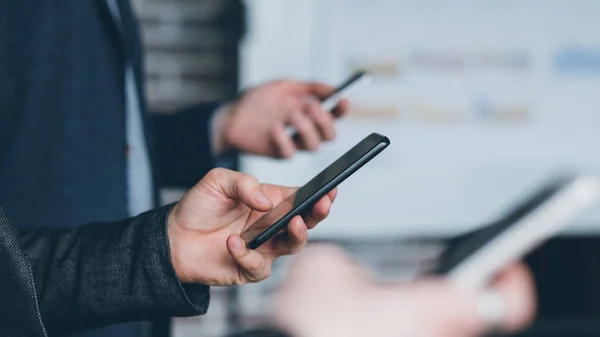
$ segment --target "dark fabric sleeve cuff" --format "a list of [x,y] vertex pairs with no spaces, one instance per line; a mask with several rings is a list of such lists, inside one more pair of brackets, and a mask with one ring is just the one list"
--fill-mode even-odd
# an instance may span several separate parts
[[155,161],[158,178],[158,185],[164,187],[189,188],[194,185],[211,169],[216,166],[212,155],[210,134],[208,133],[210,121],[218,106],[216,103],[206,103],[193,106],[173,114],[154,114],[153,121],[155,136],[156,152]]
[[197,284],[182,284],[177,276],[172,262],[167,228],[168,224],[168,215],[176,203],[172,203],[159,209],[155,216],[160,217],[160,221],[151,222],[162,226],[149,232],[148,240],[149,254],[147,254],[145,264],[152,273],[155,273],[156,287],[156,294],[159,294],[160,300],[166,311],[175,316],[185,317],[205,314],[208,308],[210,296],[209,286]]

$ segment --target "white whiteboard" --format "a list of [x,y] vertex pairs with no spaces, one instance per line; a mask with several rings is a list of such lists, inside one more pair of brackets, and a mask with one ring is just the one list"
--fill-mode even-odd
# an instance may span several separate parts
[[[300,155],[287,162],[245,156],[241,167],[265,182],[301,185],[373,130],[388,135],[393,145],[340,187],[339,199],[329,219],[313,233],[313,237],[370,237],[416,235],[436,236],[456,233],[489,221],[556,171],[572,169],[600,174],[600,10],[600,2],[591,0],[535,1],[348,0],[270,1],[247,1],[251,13],[250,32],[243,64],[245,84],[250,84],[281,76],[322,79],[334,83],[340,82],[359,66],[371,69],[378,75],[371,85],[353,97],[354,113],[338,124],[338,140],[324,147],[316,154]],[[600,232],[600,206],[582,216],[569,233]]]

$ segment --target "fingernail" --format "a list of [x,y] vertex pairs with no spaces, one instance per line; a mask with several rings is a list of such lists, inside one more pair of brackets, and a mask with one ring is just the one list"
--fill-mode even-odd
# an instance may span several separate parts
[[255,199],[260,203],[266,206],[267,205],[271,206],[271,202],[262,192],[258,192],[260,193],[257,193]]

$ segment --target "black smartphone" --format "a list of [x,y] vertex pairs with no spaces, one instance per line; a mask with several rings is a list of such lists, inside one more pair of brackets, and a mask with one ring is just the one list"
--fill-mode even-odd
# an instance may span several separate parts
[[385,149],[391,143],[387,137],[373,132],[303,186],[260,218],[241,235],[250,249],[256,249],[286,227],[291,219],[297,215],[304,215],[312,210],[314,204],[350,176]]
[[325,110],[331,110],[337,106],[342,98],[346,96],[350,92],[356,88],[369,82],[371,77],[367,73],[363,71],[359,71],[354,74],[335,89],[334,92],[322,100],[321,104]]

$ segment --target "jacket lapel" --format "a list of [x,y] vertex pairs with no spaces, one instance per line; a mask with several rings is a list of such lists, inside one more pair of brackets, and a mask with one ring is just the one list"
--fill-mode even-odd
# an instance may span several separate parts
[[30,263],[20,243],[17,233],[11,225],[0,206],[0,314],[0,336],[22,336],[47,337],[46,332],[42,321]]

